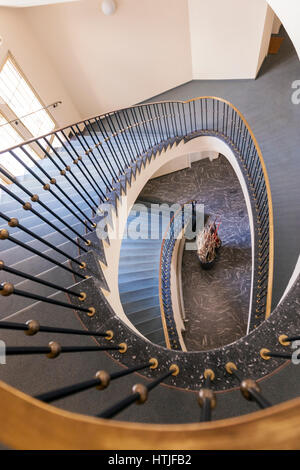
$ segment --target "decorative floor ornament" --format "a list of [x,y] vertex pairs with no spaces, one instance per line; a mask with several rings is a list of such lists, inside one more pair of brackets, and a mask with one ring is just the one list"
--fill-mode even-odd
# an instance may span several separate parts
[[197,255],[199,259],[201,265],[203,269],[207,269],[211,268],[214,264],[217,256],[218,251],[221,246],[221,241],[218,235],[218,231],[220,224],[216,225],[216,221],[212,222],[208,221],[204,227],[198,234],[196,238],[197,250]]

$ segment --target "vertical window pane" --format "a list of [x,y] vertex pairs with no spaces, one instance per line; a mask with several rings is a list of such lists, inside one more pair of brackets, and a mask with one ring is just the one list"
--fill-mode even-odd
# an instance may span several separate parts
[[[34,137],[51,132],[55,126],[54,122],[46,111],[40,109],[44,107],[13,62],[11,58],[8,58],[0,74],[0,96],[16,115],[18,116]],[[27,114],[31,115],[23,118],[22,117]]]
[[[7,121],[1,114],[0,117],[0,152],[8,148],[22,143],[23,139]],[[11,173],[16,176],[24,175],[25,171],[24,167],[19,163],[16,160],[8,151],[0,155],[0,164]],[[33,163],[26,156],[22,151],[18,150],[15,152],[28,166],[32,167]],[[27,149],[32,156],[36,159],[37,157],[33,151]]]

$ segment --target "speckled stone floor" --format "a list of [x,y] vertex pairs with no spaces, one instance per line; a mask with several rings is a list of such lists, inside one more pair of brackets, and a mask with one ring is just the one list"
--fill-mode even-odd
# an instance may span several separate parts
[[247,210],[241,187],[233,169],[225,157],[221,156],[212,162],[207,159],[192,163],[192,167],[149,181],[139,196],[144,199],[160,202],[177,202],[184,203],[192,198],[205,205],[205,213],[222,220],[219,230],[222,245],[217,262],[211,270],[205,271],[200,267],[196,253],[192,251],[184,251],[182,270],[182,279],[184,303],[187,320],[185,336],[185,341],[188,351],[198,351],[216,348],[233,342],[246,334],[250,298],[251,276],[251,240]]

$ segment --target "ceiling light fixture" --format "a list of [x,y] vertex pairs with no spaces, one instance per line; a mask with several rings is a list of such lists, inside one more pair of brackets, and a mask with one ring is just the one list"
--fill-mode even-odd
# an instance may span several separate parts
[[104,14],[104,15],[108,16],[112,15],[115,11],[116,9],[116,5],[114,0],[103,0],[101,5],[102,11]]

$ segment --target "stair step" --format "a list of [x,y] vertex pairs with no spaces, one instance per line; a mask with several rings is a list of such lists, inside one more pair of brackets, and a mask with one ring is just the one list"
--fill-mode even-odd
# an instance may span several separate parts
[[[51,174],[51,177],[55,177],[57,183],[56,186],[51,185],[51,189],[56,193],[61,195],[62,199],[65,197],[59,188],[60,188],[68,194],[70,192],[75,194],[80,197],[81,195],[80,191],[81,187],[77,189],[78,184],[75,178],[70,175],[70,181],[63,177],[55,174]],[[51,193],[43,189],[43,185],[37,181],[33,176],[24,180],[20,182],[21,185],[30,190],[33,194],[37,194],[41,197],[47,198],[54,197]],[[21,198],[28,198],[28,195],[23,190],[21,186],[20,188],[17,184],[13,183],[7,186],[9,190],[13,192]],[[93,183],[92,176],[97,176],[91,173],[92,177],[83,178],[82,174],[73,172],[73,173],[77,178],[78,180],[84,183],[83,186],[90,186],[93,184],[97,189],[97,185]],[[9,202],[12,198],[4,190],[1,195],[1,203],[5,203]],[[44,184],[48,183],[49,179],[41,174],[41,179]],[[90,191],[94,191],[94,188],[90,187]],[[102,186],[98,183],[100,187]],[[91,183],[90,185],[89,180]]]
[[[8,229],[10,235],[14,238],[21,241],[25,243],[36,239],[35,235],[45,239],[51,234],[57,234],[60,238],[60,240],[66,240],[66,238],[55,229],[61,229],[60,230],[65,234],[68,235],[74,239],[78,238],[77,237],[72,228],[82,234],[85,234],[85,228],[77,219],[70,217],[66,217],[65,220],[71,228],[68,228],[63,224],[59,222],[55,223],[52,221],[53,224],[56,228],[51,227],[51,226],[44,222],[38,225],[31,227],[29,223],[24,224],[24,227],[28,228],[34,235],[31,235],[23,230],[18,229],[18,227],[12,228],[7,225],[6,227],[2,227]],[[8,240],[1,240],[0,245],[0,252],[11,247],[11,242]]]
[[136,272],[121,274],[119,274],[119,284],[126,283],[132,281],[133,281],[152,278],[157,276],[158,271],[153,269],[148,269],[150,270],[144,270],[140,272]]
[[[58,266],[54,265],[47,270],[40,273],[36,274],[36,277],[40,278],[59,285],[63,287],[70,287],[74,282],[74,278],[73,274],[65,270]],[[0,282],[9,282],[13,283],[16,288],[23,290],[22,286],[24,282],[28,282],[28,286],[31,286],[33,284],[37,284],[32,281],[27,280],[20,276],[7,272],[0,270]],[[30,274],[28,268],[24,273]],[[68,266],[67,261],[62,264]]]
[[[134,316],[145,310],[151,309],[157,307],[159,307],[159,298],[157,290],[156,293],[157,294],[137,300],[134,300],[129,302],[123,303],[123,308],[126,315],[130,316]],[[134,325],[136,323],[135,319],[134,321]]]
[[119,278],[119,290],[120,294],[128,292],[135,291],[140,288],[146,288],[156,286],[158,285],[158,279],[154,277],[151,277],[147,278],[143,278],[138,280],[121,283]]
[[[9,265],[13,268],[27,273],[33,275],[37,275],[55,266],[55,264],[47,260],[42,258],[37,255],[31,254],[28,258],[22,260],[18,260],[15,257],[13,264]],[[58,247],[67,253],[70,249],[71,242],[66,242]],[[46,253],[49,257],[53,254],[53,250],[49,249]],[[61,264],[65,264],[69,262],[64,258],[61,262]],[[3,261],[8,265],[6,261],[4,256],[2,256]],[[0,273],[1,277],[2,275],[1,271]],[[52,257],[56,260],[57,258]]]
[[[31,211],[24,211],[20,203],[12,198],[11,199],[10,203],[1,204],[1,211],[7,213],[8,216],[17,218],[21,221],[28,217],[34,217]],[[50,199],[42,197],[39,199],[50,209],[56,214],[57,213],[66,211],[66,213],[71,214],[71,212],[67,209],[71,202],[64,198],[60,198],[66,203],[67,207],[63,206],[63,204],[55,198]],[[80,214],[80,210],[84,213],[86,211],[91,212],[91,209],[88,205],[83,199],[78,196],[77,197],[70,195],[71,199],[78,207],[73,206],[72,208],[73,212]],[[50,213],[38,203],[32,203],[32,208],[36,210],[40,214],[45,216]],[[30,198],[27,196],[20,198],[25,201],[30,201]],[[82,213],[80,217],[83,217]]]
[[[72,309],[39,301],[35,301],[35,302],[25,306],[9,315],[6,315],[6,312],[1,309],[1,315],[0,313],[1,320],[7,320],[14,319],[14,321],[18,321],[18,317],[23,315],[27,316],[27,319],[38,319],[40,322],[40,314],[47,312],[49,316],[49,319],[53,319],[54,315],[57,319],[59,315],[68,316],[73,316],[74,312]],[[55,292],[48,296],[48,298],[59,300],[63,302],[68,303],[68,299],[66,294],[61,292]],[[74,284],[70,287],[74,288],[78,284]]]
[[[24,308],[36,303],[36,300],[12,294],[11,296],[5,297],[0,298],[1,311],[5,312],[6,316],[10,315]],[[15,286],[15,288],[29,293],[39,295],[45,297],[50,297],[54,295],[60,291],[28,280],[24,280]],[[61,271],[64,271],[58,267],[57,268],[61,270],[56,272],[56,280],[52,281],[63,287],[61,279]],[[70,272],[69,278],[68,287],[74,285],[74,280]],[[44,279],[46,277],[39,274],[38,278],[39,277]],[[74,297],[70,296],[71,301]]]
[[[44,236],[44,239],[51,243],[56,247],[61,249],[61,246],[64,245],[64,249],[67,248],[66,254],[63,255],[54,250],[38,240],[32,240],[27,242],[25,246],[31,247],[51,257],[57,261],[63,261],[69,256],[75,257],[79,255],[79,251],[78,247],[68,240],[64,241],[64,237],[60,234],[56,232],[51,233],[51,234]],[[16,245],[13,241],[8,240],[10,247],[0,252],[1,259],[4,261],[7,266],[12,265],[18,258],[18,261],[24,261],[28,258],[32,256],[32,252],[23,247]],[[79,225],[77,229],[83,233],[83,231]]]
[[129,302],[131,302],[139,300],[152,296],[157,295],[158,291],[158,279],[157,281],[157,285],[150,287],[145,287],[138,290],[133,290],[128,292],[128,291],[120,293],[120,299],[122,303],[122,304],[126,304]]
[[161,311],[159,306],[157,306],[153,307],[147,308],[138,312],[134,312],[133,314],[128,314],[128,317],[131,322],[135,325],[156,317],[161,317]]
[[154,252],[155,253],[150,254],[146,253],[144,257],[139,256],[141,257],[135,256],[134,254],[121,258],[119,264],[119,271],[121,272],[127,267],[131,269],[133,267],[137,267],[146,265],[149,266],[156,264],[156,261],[159,262],[159,254]]
[[122,249],[124,245],[125,248],[126,246],[126,251],[130,250],[130,251],[138,249],[144,250],[145,248],[149,249],[154,250],[160,249],[161,245],[161,241],[160,239],[156,240],[148,239],[139,239],[135,240],[128,238],[123,238],[122,241]]
[[[85,234],[85,229],[83,225],[79,223],[72,225],[70,229],[69,228],[62,228],[63,235],[50,227],[48,228],[50,229],[47,233],[47,224],[41,226],[36,230],[34,230],[34,233],[40,236],[44,240],[56,246],[68,240],[63,234],[65,234],[73,239],[73,240],[77,241],[77,235],[71,229],[72,228],[80,234],[83,235]],[[15,233],[11,233],[8,226],[9,233],[14,238],[24,243],[30,247],[44,251],[48,249],[49,247],[40,241],[25,232],[21,231]],[[13,252],[11,251],[15,249],[20,253],[26,249],[15,245],[15,243],[9,240],[1,240],[0,245],[0,256],[7,251]]]
[[146,336],[148,340],[156,344],[165,344],[165,339],[163,329],[159,329],[157,330],[147,334]]
[[160,296],[156,295],[155,296],[151,295],[150,297],[141,299],[139,300],[128,302],[123,304],[123,307],[126,314],[131,315],[136,315],[134,314],[149,308],[159,306],[159,297]]
[[157,276],[159,270],[159,266],[155,266],[155,263],[151,262],[141,262],[143,263],[138,263],[135,265],[130,265],[120,266],[119,269],[119,277],[124,275],[128,275],[134,273],[138,274],[142,273],[142,274],[146,271],[152,271],[156,273]]
[[145,336],[155,332],[158,330],[163,330],[161,317],[156,317],[154,318],[149,320],[138,324],[135,324],[135,327]]

